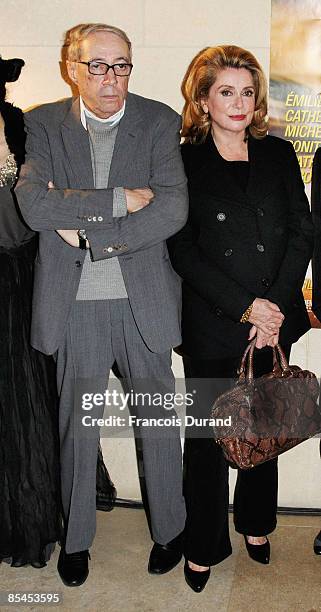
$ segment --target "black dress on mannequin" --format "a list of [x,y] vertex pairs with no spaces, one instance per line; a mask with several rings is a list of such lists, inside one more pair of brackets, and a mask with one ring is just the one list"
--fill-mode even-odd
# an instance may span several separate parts
[[[0,560],[5,559],[16,567],[28,564],[38,567],[45,566],[56,541],[61,537],[59,469],[59,451],[56,420],[57,410],[54,365],[52,360],[31,348],[29,340],[33,275],[33,264],[37,246],[37,237],[23,222],[18,212],[11,180],[0,187],[0,436]],[[5,123],[6,140],[18,166],[23,161],[24,139],[23,118],[22,111],[1,100],[0,111]]]

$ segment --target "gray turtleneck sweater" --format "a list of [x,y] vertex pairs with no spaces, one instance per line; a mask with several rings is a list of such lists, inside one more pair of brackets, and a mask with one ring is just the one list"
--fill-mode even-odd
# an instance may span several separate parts
[[[94,300],[127,298],[127,294],[118,258],[116,257],[99,261],[92,262],[90,256],[89,251],[87,251],[84,262],[80,281],[76,298],[78,300]],[[106,124],[87,117],[86,120],[89,135],[94,183],[96,189],[105,189],[108,185],[108,180],[113,151],[119,124],[112,127]],[[122,188],[115,188],[113,202],[113,216],[124,216],[127,212],[126,197]]]

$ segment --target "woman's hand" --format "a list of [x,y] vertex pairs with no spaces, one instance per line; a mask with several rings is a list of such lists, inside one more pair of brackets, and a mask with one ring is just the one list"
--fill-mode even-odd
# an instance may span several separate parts
[[255,346],[256,348],[260,349],[266,346],[272,346],[270,347],[276,346],[279,340],[279,333],[277,332],[271,335],[267,335],[263,333],[260,329],[253,325],[250,331],[248,339],[251,341],[256,337],[256,341]]
[[279,341],[279,333],[277,332],[278,333],[274,333],[269,339],[267,343],[267,345],[273,347],[277,345]]
[[266,299],[256,298],[253,303],[251,314],[248,320],[257,328],[261,330],[265,336],[269,337],[278,332],[284,320],[284,316],[276,304]]

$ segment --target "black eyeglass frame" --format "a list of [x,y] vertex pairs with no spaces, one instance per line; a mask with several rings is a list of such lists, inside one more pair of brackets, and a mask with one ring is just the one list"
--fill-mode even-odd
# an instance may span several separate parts
[[[108,73],[109,69],[112,69],[116,77],[125,77],[130,76],[133,67],[133,63],[122,63],[118,62],[112,65],[109,65],[108,63],[95,60],[92,60],[87,62],[81,61],[77,61],[76,63],[87,65],[88,70],[91,75],[96,76],[103,76]],[[100,74],[90,72],[90,66],[94,63],[95,63],[105,67],[106,68],[105,72]],[[125,75],[126,74],[116,74],[115,69],[116,66],[125,66],[129,67],[129,73]]]

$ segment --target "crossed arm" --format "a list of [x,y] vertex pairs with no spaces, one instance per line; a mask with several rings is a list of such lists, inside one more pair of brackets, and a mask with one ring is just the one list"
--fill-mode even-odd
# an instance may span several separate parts
[[[132,189],[134,190],[125,189],[127,213],[134,213],[148,205],[152,200],[154,196],[153,192],[148,188],[143,188],[141,189]],[[62,239],[68,244],[73,247],[78,248],[79,246],[78,230],[63,229],[59,230],[56,230]],[[48,187],[50,189],[54,189],[54,184],[49,180]],[[87,238],[86,243],[87,250],[90,248],[90,244]]]
[[[38,114],[33,111],[26,115],[27,141],[26,145],[27,155],[16,190],[18,201],[23,215],[28,225],[37,231],[47,230],[64,231],[64,236],[74,240],[76,232],[79,227],[86,230],[90,245],[93,259],[99,260],[124,254],[116,250],[108,250],[103,247],[115,244],[126,244],[126,253],[133,252],[147,248],[165,240],[179,230],[186,222],[188,203],[186,180],[179,148],[180,118],[173,114],[158,117],[153,126],[153,141],[149,158],[145,162],[149,170],[149,185],[140,186],[136,189],[128,189],[123,185],[126,196],[127,214],[121,217],[113,217],[113,188],[99,189],[67,189],[58,184],[58,179],[55,180],[55,162],[54,155],[66,155],[65,151],[53,152],[50,145],[51,139],[48,128],[39,120]],[[96,214],[101,217],[99,227],[93,227],[91,220]],[[66,234],[64,230],[75,230],[70,234]]]

